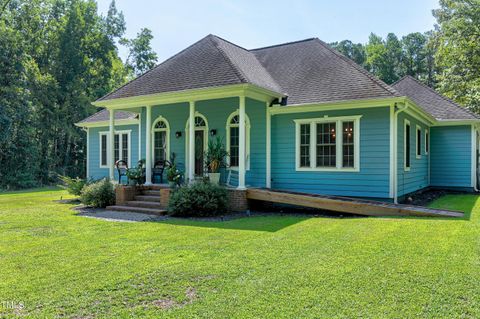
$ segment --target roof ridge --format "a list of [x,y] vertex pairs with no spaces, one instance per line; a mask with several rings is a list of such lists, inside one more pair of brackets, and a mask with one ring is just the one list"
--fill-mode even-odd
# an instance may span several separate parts
[[266,49],[283,46],[288,45],[295,44],[303,42],[311,41],[316,39],[315,37],[311,37],[306,39],[294,41],[277,44],[268,46],[251,49],[247,50],[250,51],[256,51]]
[[210,34],[208,35],[212,37],[220,40],[230,44],[241,49],[249,52],[250,50],[247,49],[237,44],[223,38],[219,36],[212,34]]
[[440,97],[442,99],[452,104],[459,109],[466,111],[468,113],[473,116],[479,119],[478,115],[466,107],[458,104],[449,98],[438,92],[436,90],[421,82],[417,79],[412,76],[408,74],[401,78],[403,79],[396,81],[395,84],[399,83],[402,80],[407,79],[411,79],[423,87]]
[[327,44],[323,41],[318,38],[313,38],[316,40],[324,47],[349,64],[359,71],[372,81],[388,92],[394,95],[400,96],[399,92],[398,92],[392,87],[373,75],[361,66],[356,63],[352,60],[348,58],[336,50],[332,48]]
[[240,68],[236,66],[228,55],[218,44],[215,40],[215,38],[222,39],[213,35],[209,35],[209,38],[217,49],[222,55],[228,64],[231,66],[241,82],[244,83],[248,83],[248,80],[246,76]]
[[103,100],[121,89],[131,83],[143,77],[149,73],[156,69],[160,66],[166,63],[184,52],[190,48],[194,46],[205,39],[213,36],[215,36],[211,34],[208,34],[208,35],[195,42],[184,49],[178,52],[172,56],[168,58],[162,62],[156,65],[152,68],[139,76],[132,79],[116,89],[96,100],[98,101]]
[[407,74],[407,75],[402,76],[401,78],[391,84],[392,88],[394,86],[403,80],[408,77],[412,77],[411,76]]

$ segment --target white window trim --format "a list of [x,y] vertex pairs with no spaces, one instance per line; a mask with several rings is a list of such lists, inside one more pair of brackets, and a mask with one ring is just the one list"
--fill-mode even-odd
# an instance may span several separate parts
[[[427,155],[429,154],[430,142],[429,138],[430,138],[429,130],[430,129],[426,128],[424,134],[424,151],[425,155]],[[427,146],[427,141],[428,143],[428,149]]]
[[[421,159],[422,157],[422,150],[421,146],[422,136],[422,130],[421,126],[417,125],[416,124],[415,137],[415,141],[416,141],[415,145],[415,149],[416,159]],[[418,139],[418,132],[420,132],[420,139]],[[418,143],[420,140],[420,150]],[[418,151],[420,151],[420,154],[418,154]]]
[[[360,120],[363,115],[357,115],[355,116],[331,117],[326,116],[321,118],[295,119],[295,163],[296,171],[309,171],[332,172],[360,172]],[[321,123],[327,123],[330,122],[335,122],[337,135],[336,142],[336,167],[316,167],[316,124]],[[343,135],[339,134],[342,130],[341,123],[352,121],[354,122],[354,168],[343,168]],[[310,124],[310,167],[300,167],[300,124]]]
[[[201,127],[195,127],[194,130],[197,131],[204,131],[204,152],[208,152],[209,124],[206,117],[202,114],[196,111],[195,114],[195,118],[197,117],[201,117],[204,121],[205,122],[205,126]],[[189,123],[190,117],[188,117],[186,122],[185,129],[185,152],[186,158],[185,156],[186,162],[185,167],[189,167],[190,163],[189,162],[189,142],[190,138],[189,133],[189,128],[190,130]]]
[[[247,171],[250,170],[250,130],[251,126],[249,118],[247,114],[245,114],[246,122],[245,130],[246,140],[245,153],[246,151],[246,161],[245,166]],[[227,119],[226,124],[226,150],[230,155],[230,127],[239,127],[239,124],[230,124],[230,123],[234,116],[239,115],[239,110],[235,110],[237,111],[232,112]],[[230,166],[230,159],[231,158],[227,157],[227,164],[229,170],[238,171],[238,166]]]
[[[108,143],[109,139],[109,132],[107,131],[103,131],[99,132],[99,167],[102,168],[109,168],[108,162],[109,163],[110,162],[110,158],[109,157],[111,153],[110,150]],[[128,147],[128,167],[131,167],[131,130],[117,130],[113,133],[116,134],[127,134],[128,138],[127,137]],[[107,137],[107,165],[102,165],[102,135],[106,135]],[[122,145],[119,140],[119,156],[121,159],[122,155]]]
[[[412,161],[411,154],[411,128],[410,121],[406,119],[404,121],[404,132],[403,136],[404,142],[404,159],[403,161],[404,171],[410,171],[411,165],[411,159]],[[407,141],[406,137],[407,125],[410,126],[410,142],[409,140],[410,144],[410,166],[407,167],[406,165],[407,153],[406,151]]]
[[[155,150],[154,148],[155,144],[155,132],[166,132],[166,155],[165,159],[170,161],[170,126],[168,120],[162,116],[158,116],[152,125],[151,134],[152,134],[151,139],[151,144],[152,142],[151,148],[152,152],[151,157],[153,166],[155,164],[155,160],[154,156]],[[166,126],[166,128],[155,128],[155,125],[161,121],[165,122]]]

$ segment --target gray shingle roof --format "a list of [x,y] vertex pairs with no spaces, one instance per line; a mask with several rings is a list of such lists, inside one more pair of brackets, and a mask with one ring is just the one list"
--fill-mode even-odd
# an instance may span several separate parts
[[[176,91],[248,83],[288,96],[287,105],[329,102],[349,100],[408,96],[427,112],[438,119],[478,119],[475,114],[444,97],[411,77],[405,77],[393,85],[389,86],[346,57],[316,38],[250,50],[246,49],[213,35],[208,35],[146,73],[100,99],[105,100]],[[81,122],[92,122],[108,120],[108,113],[99,112]],[[118,111],[116,119],[131,118],[133,113]]]
[[376,78],[354,62],[339,53],[317,38],[251,50],[288,95],[288,104],[297,104],[312,103],[371,98],[393,97],[399,95],[395,90],[380,80]]
[[466,108],[458,105],[449,99],[441,95],[437,92],[429,87],[421,83],[411,76],[406,76],[401,79],[392,85],[397,91],[413,100],[415,103],[438,120],[455,120],[474,119],[478,119],[478,116]]
[[[109,114],[108,110],[105,109],[98,112],[86,118],[78,123],[76,124],[82,124],[98,122],[107,121],[109,120]],[[115,114],[115,120],[123,120],[136,119],[137,117],[138,116],[134,113],[125,111],[116,111]]]
[[344,100],[398,96],[396,91],[321,41],[315,38],[252,50],[247,50],[214,35],[209,35],[154,68],[148,72],[100,99],[105,100],[150,94],[245,83],[250,83],[280,93],[288,94],[288,104],[311,103]]

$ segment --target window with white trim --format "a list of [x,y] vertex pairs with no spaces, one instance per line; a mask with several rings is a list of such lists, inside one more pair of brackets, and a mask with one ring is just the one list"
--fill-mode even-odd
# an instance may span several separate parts
[[331,118],[327,117],[315,119],[303,119],[295,120],[296,126],[296,169],[302,171],[302,170],[333,171],[359,171],[359,151],[360,147],[359,142],[359,125],[361,116],[353,116],[349,117],[335,117]]
[[[229,155],[228,160],[229,167],[234,169],[238,169],[240,159],[239,150],[239,142],[240,140],[239,135],[240,131],[239,124],[240,124],[239,115],[238,111],[234,111],[229,117],[228,116],[226,129],[227,133],[227,151]],[[248,170],[250,165],[249,161],[250,147],[250,122],[248,116],[246,116],[245,137],[246,135],[246,169]]]
[[416,128],[416,157],[417,159],[421,158],[422,138],[422,136],[421,127],[417,125]]
[[154,164],[160,161],[164,161],[168,159],[169,133],[169,126],[166,120],[160,117],[161,118],[157,119],[153,126],[152,132],[153,136],[153,162]]
[[411,128],[409,120],[405,120],[404,129],[404,169],[406,170],[410,170],[411,160],[411,135]]
[[428,155],[429,151],[429,130],[427,129],[425,129],[425,143],[424,141],[425,149],[425,154]]
[[[115,162],[119,160],[123,160],[127,162],[130,167],[130,131],[124,131],[115,133],[114,138],[114,158]],[[108,140],[109,132],[100,132],[100,168],[108,168]]]
[[300,124],[300,155],[299,153],[300,159],[300,167],[310,167],[310,123],[306,124]]

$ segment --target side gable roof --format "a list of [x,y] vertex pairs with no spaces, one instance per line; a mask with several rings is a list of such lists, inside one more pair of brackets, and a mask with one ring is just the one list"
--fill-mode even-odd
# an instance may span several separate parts
[[411,76],[407,75],[392,85],[395,89],[403,95],[405,95],[415,102],[419,106],[438,120],[455,120],[478,119],[479,117],[466,108],[459,105],[447,98],[441,95],[431,88],[423,84]]
[[313,38],[305,40],[252,50],[258,59],[277,82],[288,95],[288,104],[318,103],[345,100],[372,98],[380,98],[400,96],[395,90],[368,72],[351,60],[347,58],[317,38]]
[[99,99],[99,101],[143,95],[169,92],[246,83],[254,84],[258,86],[278,93],[282,93],[280,88],[264,68],[249,51],[213,35],[209,35],[185,49],[134,80],[105,96]]

